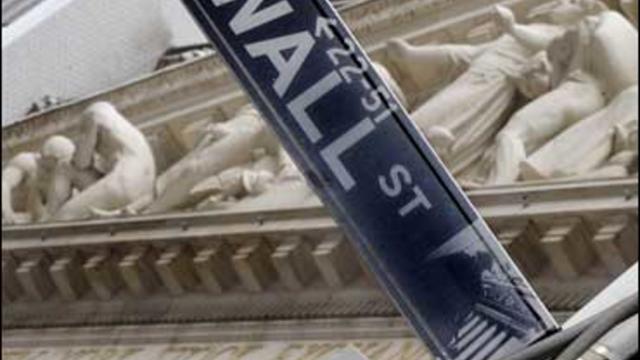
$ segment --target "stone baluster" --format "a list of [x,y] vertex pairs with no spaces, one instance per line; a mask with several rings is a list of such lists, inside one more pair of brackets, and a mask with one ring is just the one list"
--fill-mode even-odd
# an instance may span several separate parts
[[251,292],[258,292],[263,291],[272,283],[277,279],[277,273],[270,259],[271,253],[271,249],[265,240],[254,240],[239,248],[235,253],[232,259],[232,263],[245,289]]
[[237,277],[232,266],[230,261],[232,254],[229,246],[224,243],[218,243],[200,250],[196,255],[193,262],[196,273],[204,287],[207,291],[213,294],[221,294],[226,290],[233,286],[237,281]]
[[83,269],[86,277],[93,291],[100,300],[107,301],[112,299],[120,288],[123,286],[122,280],[116,270],[117,260],[115,255],[108,251],[103,251],[90,257],[83,266]]
[[188,292],[196,288],[198,282],[191,261],[193,257],[191,249],[187,246],[177,245],[172,246],[165,250],[155,264],[158,273],[162,282],[169,293],[175,296],[183,295]]
[[593,240],[593,243],[597,251],[598,256],[611,275],[618,275],[625,271],[627,267],[637,261],[638,246],[637,237],[637,228],[633,220],[626,217],[621,217],[617,218],[609,219],[605,223],[598,228]]
[[311,254],[311,248],[308,242],[303,238],[299,236],[294,236],[286,239],[275,250],[271,257],[280,279],[286,288],[294,291],[301,290],[311,282],[317,274],[317,269],[313,264],[313,260]]
[[532,222],[525,222],[518,224],[509,224],[508,226],[500,228],[497,232],[497,236],[501,243],[521,269],[528,277],[533,277],[539,274],[548,261],[545,254],[540,245],[539,240],[541,236],[541,232],[538,226]]
[[2,298],[3,303],[10,303],[16,301],[22,293],[22,290],[16,276],[17,265],[15,259],[11,257],[7,257],[2,259]]
[[595,264],[596,256],[593,246],[591,242],[593,232],[588,224],[581,219],[575,218],[559,222],[551,223],[548,229],[543,236],[541,243],[557,275],[564,280],[571,280],[577,278]]
[[145,246],[137,246],[124,256],[118,265],[120,273],[125,284],[130,291],[136,296],[142,297],[150,294],[156,289],[159,282],[156,274],[153,270],[153,265],[158,259],[155,249]]
[[68,301],[72,301],[80,299],[85,294],[89,287],[83,271],[80,271],[83,261],[82,254],[75,252],[71,252],[57,258],[49,270],[53,281],[59,293],[64,300]]
[[317,246],[313,252],[313,256],[316,264],[326,284],[333,288],[339,288],[345,286],[357,277],[360,271],[360,264],[356,257],[352,252],[347,241],[342,234],[333,234],[324,238],[321,243]]
[[28,298],[35,301],[46,301],[54,292],[55,288],[49,274],[49,267],[51,266],[51,262],[46,254],[39,254],[37,255],[33,255],[21,262],[16,272],[17,278]]

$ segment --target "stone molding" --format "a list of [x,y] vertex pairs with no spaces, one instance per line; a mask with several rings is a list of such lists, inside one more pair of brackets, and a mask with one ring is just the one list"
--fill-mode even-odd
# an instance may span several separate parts
[[[248,321],[262,319],[385,317],[398,315],[394,308],[360,264],[353,261],[356,255],[336,224],[321,206],[304,208],[234,213],[193,213],[87,222],[3,228],[3,328],[223,321]],[[478,190],[469,194],[499,238],[552,310],[575,310],[627,267],[637,261],[637,179],[532,185]]]
[[138,326],[114,326],[107,329],[100,327],[50,329],[9,330],[3,333],[2,346],[11,348],[72,346],[107,346],[116,343],[123,346],[144,344],[149,345],[172,343],[204,343],[208,342],[225,343],[243,342],[308,341],[354,340],[413,338],[414,334],[403,318],[397,317],[375,318],[295,321],[275,321],[195,324],[185,325],[181,324],[147,325],[144,332],[140,332]]

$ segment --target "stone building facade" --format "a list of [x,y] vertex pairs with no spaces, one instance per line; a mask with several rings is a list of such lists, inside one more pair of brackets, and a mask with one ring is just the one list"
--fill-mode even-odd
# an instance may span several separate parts
[[[410,360],[431,358],[360,262],[341,230],[317,200],[313,199],[298,206],[253,206],[174,211],[160,214],[99,218],[67,222],[2,225],[3,358],[14,360],[66,359],[83,360],[140,359],[193,360],[324,360],[338,349],[355,348],[371,360]],[[516,182],[505,186],[471,186],[467,193],[548,306],[561,319],[581,306],[637,260],[638,230],[637,173],[615,177],[579,177]],[[82,112],[95,101],[108,101],[145,134],[153,149],[159,173],[165,171],[191,151],[190,134],[203,128],[200,124],[225,122],[249,101],[215,53],[169,66],[120,87],[33,115],[2,130],[3,164],[20,152],[35,150],[54,133],[79,138]],[[441,43],[481,44],[501,36],[493,5],[502,4],[511,8],[519,19],[548,0],[376,0],[345,7],[341,14],[375,61],[385,64],[405,92],[410,108],[425,100],[425,91],[392,64],[387,41],[398,37],[417,45]],[[478,321],[473,332],[486,331],[487,321]]]

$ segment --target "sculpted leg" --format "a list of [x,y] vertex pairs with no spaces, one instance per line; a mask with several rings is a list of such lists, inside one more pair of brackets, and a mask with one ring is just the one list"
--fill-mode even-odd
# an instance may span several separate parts
[[520,165],[527,157],[526,151],[524,143],[518,135],[510,131],[503,131],[497,136],[496,143],[496,165],[492,171],[489,178],[488,183],[494,185],[500,185],[512,183],[518,180],[520,169]]
[[[12,224],[22,224],[32,222],[34,214],[32,208],[36,199],[41,200],[39,196],[36,180],[38,164],[38,155],[33,153],[21,153],[9,161],[7,165],[2,171],[2,217],[3,223]],[[20,190],[24,197],[18,201],[26,203],[26,209],[19,209],[26,212],[18,213],[14,207],[16,200],[15,192]]]
[[[545,178],[573,177],[586,174],[602,165],[613,153],[630,149],[636,149],[634,137],[638,134],[633,129],[637,126],[638,112],[638,87],[633,87],[618,95],[608,106],[570,127],[534,153],[523,163],[524,172],[522,177]],[[616,174],[621,169],[614,169]]]
[[13,207],[13,191],[23,180],[23,172],[18,169],[8,166],[7,169],[4,169],[2,175],[2,216],[3,224],[13,224],[18,223],[18,215]]
[[402,75],[414,83],[417,88],[424,90],[429,90],[436,86],[452,81],[466,70],[471,62],[472,58],[483,50],[481,46],[463,45],[428,45],[419,47],[411,45],[403,40],[397,39],[390,41],[387,45],[388,53],[390,59]]
[[64,221],[81,220],[91,218],[96,211],[108,210],[112,210],[124,207],[128,204],[128,200],[124,198],[119,190],[118,179],[113,174],[104,178],[70,200],[54,215],[54,219],[58,221]]
[[[528,156],[573,124],[596,112],[606,104],[599,87],[594,82],[588,81],[584,82],[568,81],[555,90],[530,103],[518,112],[514,116],[497,137],[497,144],[496,163],[489,179],[489,184],[504,184],[516,182],[523,171],[523,163]],[[527,174],[526,178],[530,180],[545,178],[545,175],[529,167],[524,166]]]
[[250,107],[240,111],[236,117],[224,123],[213,125],[214,128],[224,128],[223,135],[218,137],[209,145],[191,153],[177,163],[158,178],[156,185],[157,197],[144,212],[149,213],[159,213],[196,205],[201,200],[191,195],[192,189],[203,181],[228,169],[245,164],[253,161],[253,151],[260,148],[268,148],[275,139],[267,129],[256,110]]

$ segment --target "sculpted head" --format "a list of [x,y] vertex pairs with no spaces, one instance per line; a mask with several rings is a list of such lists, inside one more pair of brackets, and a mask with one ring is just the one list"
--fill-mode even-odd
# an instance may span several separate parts
[[607,10],[608,8],[602,1],[596,0],[556,0],[556,1],[539,6],[531,10],[528,16],[530,18],[545,16],[553,23],[560,25],[574,25],[588,16],[595,15]]
[[107,119],[117,117],[121,117],[121,116],[117,109],[111,103],[102,101],[91,104],[84,112],[83,115],[85,118],[92,119],[102,118]]
[[38,158],[37,154],[32,153],[28,153],[24,152],[26,153],[21,153],[16,156],[7,164],[7,168],[13,167],[25,172],[30,175],[35,175],[37,171],[38,165]]
[[40,165],[46,168],[52,168],[61,163],[71,163],[76,151],[76,146],[71,140],[66,137],[57,135],[59,136],[51,136],[44,144],[40,152],[41,154]]

